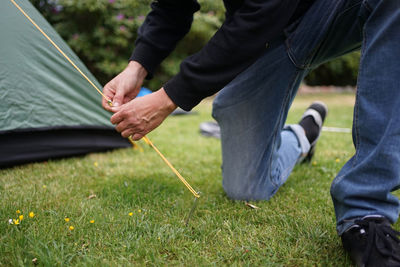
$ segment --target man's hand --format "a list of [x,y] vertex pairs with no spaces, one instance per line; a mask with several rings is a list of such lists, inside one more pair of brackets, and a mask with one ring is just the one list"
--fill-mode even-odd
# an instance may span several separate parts
[[110,110],[116,113],[111,118],[111,123],[116,124],[116,130],[121,133],[122,136],[126,138],[132,135],[133,140],[138,140],[160,125],[167,116],[177,107],[173,101],[168,96],[162,87],[161,89],[153,93],[133,100],[126,104],[125,104],[120,107],[115,107]]
[[[117,107],[126,103],[133,99],[139,92],[142,85],[143,81],[147,74],[147,72],[142,65],[135,61],[131,61],[125,69],[118,75],[108,83],[106,85],[103,90],[104,95],[108,97],[113,103],[113,107]],[[112,111],[111,107],[108,105],[107,100],[103,98],[102,103],[103,108],[109,111]]]

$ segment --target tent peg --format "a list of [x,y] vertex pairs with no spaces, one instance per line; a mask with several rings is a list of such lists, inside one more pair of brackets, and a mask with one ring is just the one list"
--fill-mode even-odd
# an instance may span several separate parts
[[[189,213],[185,221],[185,226],[188,226],[189,221],[193,214],[198,204],[198,199],[201,197],[196,197],[195,195],[194,200],[194,201],[191,208]],[[197,195],[200,196],[201,192],[199,192],[201,191],[197,192]]]

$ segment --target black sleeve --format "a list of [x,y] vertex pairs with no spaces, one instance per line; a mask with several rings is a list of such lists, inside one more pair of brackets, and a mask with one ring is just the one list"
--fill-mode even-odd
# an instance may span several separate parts
[[144,22],[138,31],[138,37],[135,43],[135,48],[130,58],[130,59],[138,62],[146,69],[149,74],[148,78],[150,78],[154,72],[154,70],[171,52],[175,47],[177,43],[190,29],[193,19],[193,13],[199,10],[200,7],[196,0],[159,0],[153,2],[151,5],[152,10],[146,17]]
[[232,15],[228,17],[221,27],[203,49],[197,53],[187,58],[182,62],[179,73],[165,84],[164,88],[169,97],[180,107],[185,110],[190,110],[199,103],[202,99],[215,93],[221,89],[248,67],[265,51],[267,43],[273,40],[281,33],[295,11],[300,0],[245,0],[242,4]]

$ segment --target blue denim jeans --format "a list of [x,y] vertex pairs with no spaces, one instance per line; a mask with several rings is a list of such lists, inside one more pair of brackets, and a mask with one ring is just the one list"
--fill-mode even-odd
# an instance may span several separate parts
[[219,93],[214,102],[213,113],[221,128],[223,186],[228,196],[234,199],[251,200],[267,200],[275,194],[279,188],[287,179],[299,158],[308,151],[310,145],[300,127],[296,125],[284,128],[287,113],[302,80],[308,72],[322,63],[362,47],[362,51],[353,125],[353,137],[356,153],[345,165],[332,183],[331,192],[337,219],[337,229],[340,235],[351,225],[353,220],[368,215],[383,215],[393,222],[397,220],[400,209],[400,202],[391,192],[400,188],[400,117],[397,112],[400,102],[400,8],[400,0],[317,0],[303,17],[288,27],[284,34],[271,43],[263,56],[238,76]]

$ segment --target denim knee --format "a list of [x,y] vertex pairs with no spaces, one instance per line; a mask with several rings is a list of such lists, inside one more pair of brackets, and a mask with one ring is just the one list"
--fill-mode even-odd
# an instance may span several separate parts
[[269,200],[276,192],[278,190],[276,189],[270,192],[266,192],[263,194],[258,194],[260,193],[256,190],[236,190],[239,188],[233,188],[229,186],[227,187],[225,186],[223,187],[225,192],[228,197],[229,198],[233,200],[254,201],[262,200],[265,201]]
[[217,119],[222,110],[226,109],[230,109],[231,110],[226,112],[230,113],[231,111],[235,111],[235,107],[234,109],[235,104],[239,101],[239,97],[236,97],[234,93],[230,92],[233,90],[228,86],[224,88],[218,93],[213,102],[212,109],[212,115],[214,119]]
[[266,177],[254,179],[247,179],[245,176],[241,181],[243,183],[233,182],[231,181],[238,181],[238,178],[242,177],[227,177],[223,175],[223,188],[228,197],[234,200],[248,200],[246,201],[255,200],[269,200],[277,191],[279,187],[270,181],[269,177]]
[[218,118],[217,114],[221,107],[221,105],[219,103],[218,98],[218,94],[217,97],[214,99],[212,107],[212,117],[216,120],[218,121],[217,116]]

